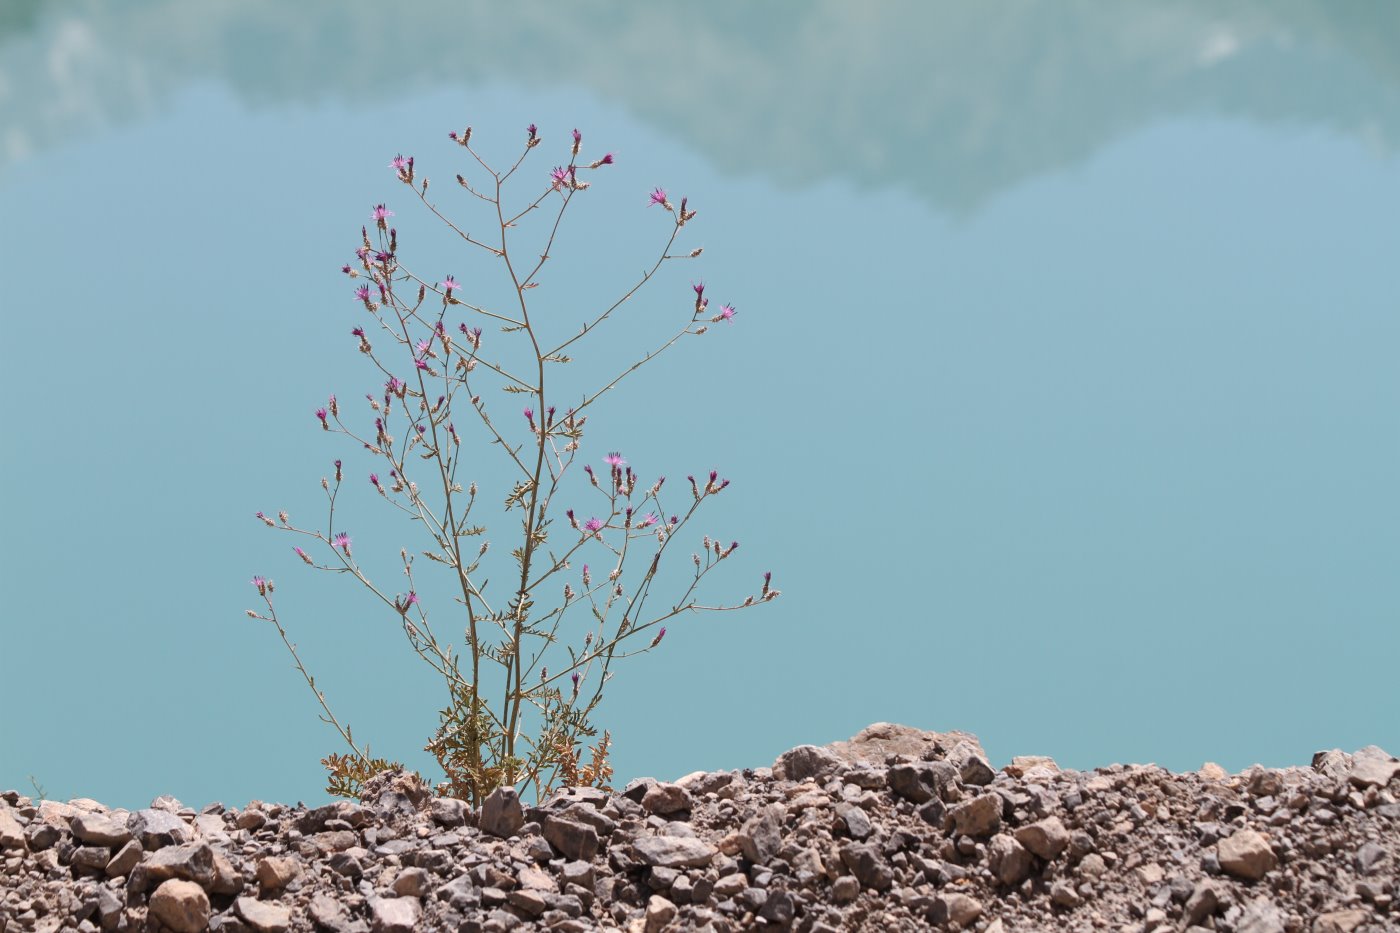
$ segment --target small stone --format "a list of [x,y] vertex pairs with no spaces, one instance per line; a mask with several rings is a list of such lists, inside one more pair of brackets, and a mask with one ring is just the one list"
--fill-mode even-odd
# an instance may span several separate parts
[[203,886],[212,882],[214,876],[213,851],[208,842],[200,841],[161,849],[149,855],[131,871],[128,880],[128,889],[139,893],[145,891],[151,882],[158,882],[173,878],[193,881]]
[[1259,880],[1278,863],[1266,837],[1255,831],[1246,829],[1237,831],[1231,836],[1217,843],[1217,854],[1221,868],[1232,875],[1249,880]]
[[1212,762],[1205,762],[1197,773],[1203,780],[1211,782],[1219,782],[1223,781],[1228,777],[1228,773],[1219,764]]
[[520,887],[558,893],[558,886],[553,875],[536,866],[528,865],[518,871],[517,881]]
[[132,834],[123,822],[105,813],[89,812],[81,812],[72,818],[71,826],[73,834],[81,841],[90,845],[112,847],[120,846],[132,838]]
[[774,779],[798,782],[812,779],[821,780],[833,773],[844,763],[837,755],[827,749],[811,745],[802,745],[785,752],[775,761],[772,770]]
[[1286,918],[1284,912],[1266,898],[1261,897],[1253,901],[1246,907],[1235,925],[1235,933],[1286,933]]
[[1069,844],[1070,834],[1060,819],[1053,816],[1017,829],[1014,834],[1016,840],[1033,853],[1046,861],[1051,861],[1060,855]]
[[421,912],[421,906],[416,898],[406,897],[391,898],[371,897],[368,901],[371,915],[371,929],[376,933],[412,933],[417,927]]
[[163,924],[175,933],[198,933],[208,926],[210,912],[210,902],[204,890],[197,883],[176,879],[163,881],[150,897],[148,910]]
[[128,875],[135,866],[140,863],[144,855],[144,848],[135,838],[127,842],[106,864],[104,870],[109,877],[119,877]]
[[707,867],[718,852],[716,847],[699,839],[679,836],[645,836],[633,841],[633,851],[643,864],[654,867],[679,868]]
[[267,902],[259,901],[253,897],[238,897],[235,902],[235,909],[238,915],[259,933],[285,933],[289,928],[291,920],[290,909]]
[[1373,786],[1385,788],[1400,770],[1400,762],[1362,756],[1359,752],[1354,758],[1354,762],[1348,777],[1351,783],[1357,787],[1364,789]]
[[1352,933],[1368,921],[1370,915],[1368,911],[1360,909],[1346,909],[1348,910],[1335,911],[1319,915],[1314,922],[1312,929],[1313,933]]
[[1184,919],[1188,925],[1196,925],[1215,913],[1219,905],[1219,897],[1213,884],[1203,880],[1196,884],[1184,907]]
[[430,804],[430,815],[434,822],[446,827],[456,827],[465,825],[467,812],[469,808],[466,802],[460,799],[444,797],[434,797]]
[[1161,927],[1168,921],[1169,917],[1165,910],[1158,907],[1151,907],[1146,912],[1144,919],[1143,929],[1148,933]]
[[677,908],[675,904],[660,895],[652,895],[648,901],[645,914],[645,933],[660,933],[677,916]]
[[180,844],[192,841],[194,837],[193,829],[173,812],[164,809],[151,808],[137,811],[129,816],[125,825],[146,850],[150,851],[170,845]]
[[393,882],[392,889],[399,897],[420,897],[427,893],[431,883],[431,877],[425,869],[414,867],[400,872]]
[[952,807],[948,812],[948,818],[952,823],[957,834],[975,837],[986,837],[996,832],[1001,822],[1002,798],[994,793],[979,796]]
[[1368,842],[1361,846],[1357,851],[1354,859],[1358,872],[1364,875],[1371,873],[1375,866],[1385,860],[1387,856],[1386,850],[1378,844],[1373,842]]
[[599,843],[597,831],[592,826],[564,818],[551,816],[543,824],[543,835],[547,842],[564,857],[573,860],[591,861],[597,854]]
[[1006,834],[1000,834],[993,838],[988,848],[989,868],[1003,885],[1014,886],[1029,877],[1032,869],[1032,854],[1011,836]]
[[507,892],[507,902],[528,915],[538,917],[549,907],[547,901],[542,893],[536,890],[528,889],[520,889]]
[[313,897],[308,906],[308,911],[314,923],[318,926],[336,933],[344,933],[349,923],[349,916],[344,906],[334,898],[324,893],[319,893]]
[[863,808],[851,803],[842,803],[835,808],[838,821],[847,834],[858,840],[864,840],[874,831],[870,818]]
[[656,783],[648,789],[641,801],[641,805],[646,811],[660,815],[669,815],[689,811],[692,807],[691,794],[684,788],[674,783]]
[[264,892],[277,892],[293,881],[301,872],[301,867],[296,859],[289,857],[264,857],[257,862],[255,874]]
[[876,846],[867,844],[853,845],[842,846],[840,854],[842,861],[863,887],[878,891],[887,890],[893,883],[893,873],[883,860],[880,850]]
[[1072,909],[1079,906],[1082,900],[1072,885],[1065,882],[1056,880],[1051,886],[1050,895],[1052,902],[1059,906]]
[[12,814],[8,807],[0,807],[0,849],[8,849],[13,848],[17,849],[26,847],[24,828]]
[[1015,778],[1020,778],[1033,768],[1044,768],[1052,773],[1060,771],[1053,758],[1045,756],[1015,756],[1008,765],[1002,768],[1008,775]]
[[503,838],[508,838],[517,834],[524,822],[523,808],[516,791],[513,787],[499,787],[486,798],[482,805],[479,827],[483,832]]
[[844,875],[835,880],[832,886],[832,898],[838,903],[847,903],[855,899],[860,894],[860,883],[854,876]]
[[215,851],[213,858],[213,868],[214,876],[209,888],[210,893],[228,896],[236,895],[242,891],[244,886],[244,879],[241,873],[234,868],[229,858],[222,851]]
[[1081,875],[1088,878],[1094,878],[1103,875],[1107,870],[1107,865],[1103,857],[1098,852],[1092,852],[1082,857],[1078,867]]
[[966,927],[983,913],[983,905],[973,897],[958,893],[943,893],[935,896],[932,914],[935,923],[954,923]]
[[738,835],[738,843],[745,857],[754,864],[765,865],[776,856],[782,845],[781,826],[785,814],[780,806],[770,805],[743,824]]

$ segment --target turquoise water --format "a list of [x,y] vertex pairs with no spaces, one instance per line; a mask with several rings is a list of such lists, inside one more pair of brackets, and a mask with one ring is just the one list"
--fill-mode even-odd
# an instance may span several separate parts
[[[640,274],[666,232],[646,193],[659,184],[701,210],[686,243],[707,247],[697,265],[670,267],[573,373],[592,385],[683,314],[695,278],[740,315],[611,394],[589,424],[592,459],[619,448],[645,477],[718,469],[734,483],[701,524],[742,544],[715,595],[743,593],[768,569],[784,597],[755,612],[691,617],[671,626],[662,650],[620,668],[598,721],[613,731],[618,779],[766,763],[790,745],[844,738],[877,719],[977,732],[997,764],[1014,754],[1047,753],[1069,767],[1149,760],[1176,769],[1304,762],[1317,747],[1400,746],[1395,705],[1400,497],[1396,204],[1400,204],[1400,21],[1388,9],[1294,4],[1128,6],[1022,3],[989,14],[958,4],[654,4],[622,13],[601,5],[465,4],[66,2],[32,0],[0,7],[0,246],[7,260],[0,362],[10,388],[0,449],[0,785],[132,806],[169,792],[189,803],[324,799],[320,756],[341,749],[272,630],[246,619],[254,572],[277,580],[278,610],[337,714],[379,753],[434,772],[422,747],[443,694],[390,618],[341,581],[310,573],[251,513],[285,508],[308,525],[324,525],[318,481],[338,455],[363,468],[317,428],[312,413],[332,391],[352,400],[376,385],[347,331],[364,321],[341,274],[373,203],[394,207],[405,260],[436,276],[472,268],[385,167],[395,153],[413,154],[443,203],[471,211],[449,180],[466,166],[445,135],[470,123],[489,156],[512,155],[531,121],[546,139],[527,166],[532,187],[565,155],[569,129],[583,130],[585,155],[617,152],[560,241],[543,303],[565,326]],[[390,582],[397,548],[418,541],[363,489],[341,517]],[[481,483],[503,475],[483,449]]]

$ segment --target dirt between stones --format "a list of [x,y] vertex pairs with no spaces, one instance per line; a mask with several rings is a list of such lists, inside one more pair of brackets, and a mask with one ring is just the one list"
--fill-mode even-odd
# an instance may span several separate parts
[[1309,766],[1227,773],[1213,765],[1181,775],[1154,766],[1114,765],[1087,772],[1061,770],[1048,758],[1022,757],[993,770],[975,735],[925,732],[883,722],[833,746],[792,748],[768,768],[693,773],[670,783],[641,778],[616,793],[574,787],[533,808],[502,789],[475,812],[461,801],[435,797],[415,776],[399,772],[376,777],[360,803],[342,801],[312,809],[253,801],[240,810],[213,803],[197,811],[166,795],[132,813],[85,799],[36,802],[11,790],[0,795],[0,931],[328,931],[332,933],[404,933],[415,930],[507,931],[729,931],[765,928],[816,933],[841,930],[1112,931],[1220,931],[1226,933],[1367,933],[1400,930],[1400,762],[1379,748],[1319,752]]

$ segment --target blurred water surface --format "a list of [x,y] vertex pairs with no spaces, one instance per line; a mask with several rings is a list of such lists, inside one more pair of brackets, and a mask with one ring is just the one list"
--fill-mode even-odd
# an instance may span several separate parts
[[[698,264],[667,269],[569,375],[594,385],[683,318],[692,280],[740,308],[734,324],[684,344],[599,407],[588,441],[594,459],[620,448],[645,477],[719,469],[734,481],[705,526],[744,543],[713,595],[743,593],[769,568],[784,598],[754,613],[694,617],[672,626],[663,650],[619,670],[600,720],[614,732],[618,779],[766,763],[788,746],[843,738],[875,719],[978,732],[994,758],[1042,752],[1071,767],[1149,760],[1174,768],[1302,763],[1316,747],[1400,746],[1394,706],[1400,454],[1395,206],[1400,203],[1400,14],[1391,6],[1272,3],[1143,5],[898,3],[516,4],[14,0],[0,6],[0,248],[10,264],[0,304],[0,363],[12,389],[0,449],[0,584],[0,784],[133,806],[166,791],[189,802],[323,798],[319,757],[340,749],[271,631],[244,618],[253,572],[276,579],[281,613],[337,713],[380,753],[434,772],[421,746],[445,697],[394,624],[341,581],[308,573],[251,512],[286,508],[307,524],[323,524],[318,481],[338,455],[358,481],[369,467],[317,430],[311,413],[331,391],[355,399],[376,385],[347,332],[363,320],[340,273],[374,202],[394,207],[406,262],[493,293],[492,270],[459,251],[385,167],[398,151],[415,156],[443,205],[472,217],[471,200],[445,182],[468,167],[445,133],[471,123],[488,156],[511,159],[531,121],[544,135],[517,196],[532,196],[579,126],[588,156],[617,151],[566,228],[537,301],[564,333],[637,277],[667,234],[646,193],[659,184],[701,210],[685,243],[707,247]],[[367,558],[391,564],[415,529],[393,522],[363,484],[342,513]],[[505,476],[483,451],[481,483]]]

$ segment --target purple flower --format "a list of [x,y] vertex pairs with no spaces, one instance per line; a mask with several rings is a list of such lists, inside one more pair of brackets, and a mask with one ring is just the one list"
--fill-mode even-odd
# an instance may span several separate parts
[[655,647],[659,645],[663,639],[666,633],[666,628],[662,627],[657,635],[651,643],[651,647]]
[[650,196],[650,201],[648,206],[655,205],[665,205],[667,202],[667,196],[664,188],[656,187]]
[[726,304],[721,306],[718,318],[727,321],[732,324],[732,320],[737,311],[731,304]]
[[324,408],[320,408],[316,410],[316,416],[321,422],[323,426],[328,427],[327,420],[327,410]]
[[692,287],[696,294],[698,299],[703,297],[705,286],[704,281],[692,285]]
[[581,133],[576,127],[572,132],[573,141],[575,145],[581,144]]
[[610,152],[603,157],[599,160],[599,164],[614,164],[614,154]]
[[342,549],[346,555],[350,554],[351,539],[349,535],[343,532],[335,535],[331,542],[332,546]]
[[564,186],[569,180],[569,173],[567,169],[561,166],[556,166],[550,173],[553,188],[558,189]]
[[459,288],[460,286],[453,276],[449,274],[444,281],[437,284],[442,288],[450,295],[453,290]]
[[392,160],[388,167],[400,171],[407,169],[408,161],[400,153]]
[[621,466],[627,464],[619,452],[611,452],[604,458],[604,462],[612,466]]
[[352,335],[363,338],[365,336],[365,332],[363,328],[357,327],[352,329]]
[[579,687],[580,675],[577,671],[571,674],[571,679],[576,693]]
[[418,355],[425,356],[431,347],[430,340],[425,339],[420,341],[416,345],[416,350]]
[[369,475],[369,479],[372,485],[379,489],[380,486],[380,481],[376,473],[372,473]]
[[593,517],[588,520],[584,525],[585,530],[591,533],[596,533],[604,527],[604,522],[600,519]]
[[524,417],[533,424],[533,418],[534,412],[531,407],[526,407],[523,411]]
[[426,370],[429,368],[427,363],[425,359],[421,358],[415,358],[415,365],[418,369],[422,370]]
[[647,513],[638,520],[636,524],[636,528],[645,528],[657,522],[659,517],[654,513]]
[[410,591],[407,597],[407,605],[411,606],[417,604],[419,601],[419,599],[414,591]]
[[354,294],[356,300],[366,303],[370,301],[370,290],[368,285],[362,285],[357,288]]
[[532,123],[527,127],[527,131],[528,135],[531,140],[535,139],[537,135],[537,129],[536,125]]
[[394,216],[394,212],[389,209],[382,203],[375,206],[372,212],[371,219],[379,223],[385,222],[388,217]]
[[266,580],[261,576],[254,576],[250,582],[255,587],[261,591],[265,589],[266,585]]
[[392,375],[386,383],[386,389],[390,392],[397,392],[403,388],[405,384]]

